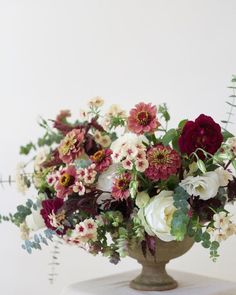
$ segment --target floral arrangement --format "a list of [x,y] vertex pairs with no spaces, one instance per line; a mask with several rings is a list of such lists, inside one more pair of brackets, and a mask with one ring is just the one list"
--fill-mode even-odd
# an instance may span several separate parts
[[188,235],[210,250],[210,256],[214,261],[218,256],[218,250],[220,243],[236,233],[236,227],[226,204],[236,201],[236,179],[233,172],[236,167],[236,139],[232,134],[225,130],[209,116],[203,114],[191,120],[182,120],[176,128],[167,129],[170,116],[165,104],[158,107],[150,103],[138,103],[127,113],[115,104],[103,115],[102,110],[104,102],[102,98],[96,97],[88,102],[88,110],[82,111],[79,119],[73,122],[69,121],[71,115],[69,111],[62,111],[52,123],[43,120],[39,123],[45,131],[44,136],[38,140],[37,144],[31,143],[21,147],[21,154],[28,155],[33,153],[33,174],[26,173],[26,164],[19,164],[16,179],[18,189],[24,194],[30,186],[35,187],[37,193],[35,198],[27,200],[25,204],[17,207],[17,212],[8,216],[0,216],[0,220],[10,220],[19,227],[24,241],[23,248],[31,253],[32,249],[41,249],[41,244],[46,244],[56,236],[66,243],[80,247],[95,255],[100,253],[109,258],[112,263],[118,263],[121,257],[128,255],[129,247],[141,243],[144,254],[148,248],[151,253],[155,253],[157,237],[166,242],[183,240]]

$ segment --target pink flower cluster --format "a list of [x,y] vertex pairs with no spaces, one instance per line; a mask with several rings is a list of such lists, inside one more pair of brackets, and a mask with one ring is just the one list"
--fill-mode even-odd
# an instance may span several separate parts
[[91,164],[89,167],[85,168],[76,169],[75,165],[70,165],[48,175],[47,180],[48,184],[54,188],[56,192],[56,196],[59,198],[65,198],[73,193],[77,193],[80,195],[84,195],[87,187],[88,189],[95,181],[97,173],[95,164]]

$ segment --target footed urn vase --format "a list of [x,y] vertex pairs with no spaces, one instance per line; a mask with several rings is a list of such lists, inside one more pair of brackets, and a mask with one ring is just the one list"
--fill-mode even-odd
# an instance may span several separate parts
[[172,289],[177,288],[178,284],[172,277],[167,274],[166,269],[166,265],[170,260],[181,256],[185,253],[192,247],[194,243],[193,239],[189,237],[185,237],[183,241],[179,242],[175,241],[165,242],[157,238],[156,239],[156,252],[154,257],[148,250],[145,257],[142,250],[141,244],[137,244],[136,246],[129,250],[129,256],[137,260],[142,266],[142,270],[140,275],[130,282],[130,287],[137,290],[148,291],[163,291]]

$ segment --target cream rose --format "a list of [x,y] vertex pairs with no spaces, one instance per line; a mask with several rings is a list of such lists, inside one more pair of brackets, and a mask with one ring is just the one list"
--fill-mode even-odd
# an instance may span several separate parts
[[27,216],[25,222],[28,228],[32,231],[36,231],[40,229],[45,227],[45,224],[43,219],[40,213],[40,209],[36,209],[38,210],[32,210],[32,214]]
[[156,196],[150,199],[147,205],[139,210],[138,215],[147,233],[152,236],[156,236],[160,239],[167,242],[175,240],[175,237],[171,235],[171,224],[174,212],[176,211],[174,204],[173,195],[173,191],[163,191]]
[[219,177],[217,173],[213,171],[214,172],[208,172],[201,176],[195,176],[197,177],[190,176],[185,179],[181,181],[180,186],[184,188],[187,192],[189,195],[198,196],[203,200],[207,200],[216,196],[220,185]]

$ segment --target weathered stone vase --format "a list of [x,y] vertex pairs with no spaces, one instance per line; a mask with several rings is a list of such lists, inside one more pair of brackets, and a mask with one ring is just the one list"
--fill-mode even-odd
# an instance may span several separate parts
[[156,245],[156,253],[153,257],[149,251],[147,252],[146,258],[143,254],[142,249],[140,244],[133,248],[129,250],[129,256],[137,260],[142,266],[142,271],[140,275],[130,282],[130,287],[137,290],[150,291],[163,291],[172,289],[177,288],[178,284],[172,277],[168,275],[165,268],[167,263],[172,259],[176,258],[183,255],[185,253],[193,246],[194,242],[193,238],[186,237],[183,241],[179,242],[175,241],[165,242],[157,238]]

